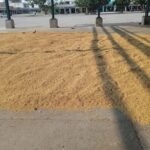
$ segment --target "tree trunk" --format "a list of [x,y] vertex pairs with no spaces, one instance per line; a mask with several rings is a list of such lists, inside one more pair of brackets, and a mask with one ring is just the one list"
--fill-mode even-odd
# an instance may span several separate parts
[[89,12],[88,8],[86,8],[86,14],[90,13]]
[[125,12],[127,12],[127,6],[125,6]]

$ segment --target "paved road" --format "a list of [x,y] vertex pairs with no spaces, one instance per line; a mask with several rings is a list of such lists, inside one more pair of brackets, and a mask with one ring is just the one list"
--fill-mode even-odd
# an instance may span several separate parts
[[[94,25],[95,23],[95,18],[98,16],[94,15],[89,15],[79,14],[77,15],[57,15],[56,18],[57,18],[59,22],[59,26],[62,27],[80,26],[89,25]],[[19,16],[14,16],[13,18],[15,22],[17,28],[21,28],[23,27],[27,28],[32,27],[49,27],[49,20],[50,16],[38,16],[26,15],[24,15]],[[131,13],[127,14],[103,14],[102,16],[104,20],[104,24],[117,23],[134,23],[141,22],[143,14],[144,13]],[[0,29],[4,29],[5,27],[5,19],[0,18]]]

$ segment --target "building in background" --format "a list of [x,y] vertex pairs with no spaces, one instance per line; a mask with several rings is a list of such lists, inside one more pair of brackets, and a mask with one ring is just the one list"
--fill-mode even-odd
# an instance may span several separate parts
[[[37,5],[36,4],[34,8],[33,8],[24,0],[9,0],[9,3],[11,14],[19,14],[28,13],[36,11],[39,11],[39,9]],[[4,0],[0,0],[0,12],[1,14],[5,14],[6,12],[5,6],[5,2]]]
[[[76,0],[55,0],[55,4],[57,9],[56,8],[57,12],[57,13],[62,14],[67,14],[82,13],[86,13],[88,12],[87,8],[80,8],[76,6],[75,1]],[[111,0],[110,3],[105,6],[103,6],[101,11],[103,12],[112,11],[116,11],[116,8],[113,4],[113,2],[116,0]],[[96,13],[96,10],[95,11]]]
[[76,7],[75,0],[55,0],[55,4],[57,12],[57,13],[62,14],[72,14],[79,13],[83,13],[87,10],[84,8],[79,8],[77,5]]
[[[71,14],[86,13],[87,11],[87,9],[85,8],[81,8],[77,6],[76,7],[75,0],[54,0],[55,4],[55,10],[57,14]],[[35,4],[33,9],[29,4],[29,3],[24,0],[9,0],[10,8],[11,13],[14,14],[31,13],[31,12],[40,11],[37,5],[36,6]],[[102,7],[102,12],[108,12],[117,11],[117,7],[114,5],[114,1],[116,0],[111,0],[110,3]],[[137,11],[142,10],[140,6],[141,5],[135,5],[131,3],[128,8],[129,11]],[[4,0],[0,0],[0,13],[6,13],[5,9],[5,5]],[[49,5],[51,1],[52,0],[48,0]]]

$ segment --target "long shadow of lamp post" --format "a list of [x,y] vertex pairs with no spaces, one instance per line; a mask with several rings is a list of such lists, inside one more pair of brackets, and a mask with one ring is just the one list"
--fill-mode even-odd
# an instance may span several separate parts
[[146,2],[145,15],[146,16],[143,16],[142,20],[142,24],[145,25],[150,25],[150,18],[149,14],[150,8],[150,0],[147,0]]
[[11,15],[9,5],[9,1],[7,0],[5,0],[5,4],[7,15],[7,19],[5,23],[5,27],[8,28],[15,28],[14,21],[15,20],[11,19]]
[[98,15],[96,19],[96,26],[98,27],[103,26],[103,20],[101,16],[99,15],[102,13],[100,13],[102,9],[103,6],[108,4],[108,2],[109,4],[111,0],[99,0],[98,7]]
[[55,17],[55,13],[54,0],[51,0],[51,8],[52,18],[50,20],[50,28],[58,28],[58,21]]

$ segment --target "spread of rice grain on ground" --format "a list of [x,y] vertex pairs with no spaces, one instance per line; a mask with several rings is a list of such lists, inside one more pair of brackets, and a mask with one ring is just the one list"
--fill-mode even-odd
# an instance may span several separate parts
[[104,28],[105,34],[79,32],[67,33],[58,33],[38,32],[34,33],[30,32],[26,33],[1,33],[0,36],[0,108],[3,109],[19,111],[23,110],[46,109],[66,109],[72,110],[81,109],[104,108],[116,108],[130,115],[133,120],[143,124],[150,124],[150,58],[150,34],[140,34],[132,35],[128,34],[124,35],[120,33],[124,31],[109,34]]

